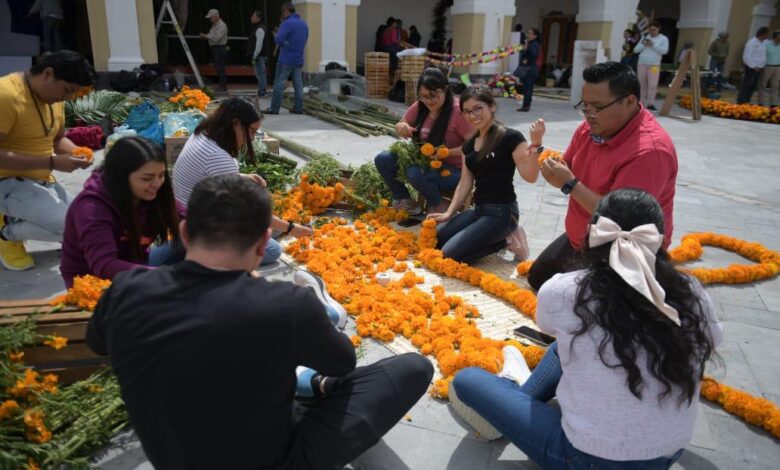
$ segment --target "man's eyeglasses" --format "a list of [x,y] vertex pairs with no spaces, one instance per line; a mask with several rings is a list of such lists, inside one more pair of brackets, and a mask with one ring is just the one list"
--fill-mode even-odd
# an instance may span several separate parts
[[604,106],[590,105],[586,103],[582,100],[573,108],[583,115],[589,114],[594,115],[599,113],[623,99],[631,95],[624,95],[617,98]]
[[484,106],[478,105],[476,106],[475,106],[471,109],[463,109],[462,114],[464,117],[468,117],[470,115],[476,117],[480,116],[483,112],[484,108]]

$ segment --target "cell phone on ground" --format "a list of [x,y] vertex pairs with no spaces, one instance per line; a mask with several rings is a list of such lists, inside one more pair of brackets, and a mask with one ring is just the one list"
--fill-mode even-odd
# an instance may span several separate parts
[[406,227],[406,228],[414,226],[419,224],[423,221],[421,219],[413,218],[408,218],[398,222],[398,225],[402,227]]
[[548,346],[554,342],[556,338],[536,330],[527,326],[521,326],[513,330],[516,335],[522,337],[542,346]]

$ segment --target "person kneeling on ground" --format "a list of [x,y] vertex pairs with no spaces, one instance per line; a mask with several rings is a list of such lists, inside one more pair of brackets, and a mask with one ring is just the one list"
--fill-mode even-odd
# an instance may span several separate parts
[[[464,119],[459,111],[459,102],[450,89],[446,75],[438,68],[432,67],[426,69],[420,77],[417,84],[417,92],[418,100],[409,107],[402,120],[397,123],[395,129],[400,137],[412,139],[416,142],[427,142],[437,147],[443,144],[448,150],[448,156],[442,160],[442,166],[436,169],[413,166],[407,169],[405,175],[411,186],[424,197],[430,213],[446,211],[447,204],[442,198],[442,192],[450,192],[457,186],[462,166],[462,144],[473,132],[472,126]],[[374,158],[375,165],[390,189],[394,200],[393,208],[405,210],[409,215],[418,215],[423,211],[416,202],[412,200],[408,190],[405,185],[399,178],[398,156],[389,151],[383,151]]]
[[[507,246],[506,239],[518,226],[519,213],[513,183],[515,167],[524,180],[531,183],[535,182],[539,174],[537,155],[544,130],[544,121],[540,119],[532,124],[530,130],[532,145],[528,146],[522,133],[513,129],[508,129],[501,123],[495,120],[496,102],[488,87],[483,85],[469,86],[461,95],[460,110],[478,132],[463,145],[463,169],[452,201],[444,212],[428,214],[430,218],[443,225],[437,226],[438,248],[443,251],[444,256],[458,261],[470,263]],[[472,188],[476,186],[474,198],[475,207],[455,215],[463,205]]]
[[[207,177],[225,174],[239,174],[239,153],[245,149],[247,161],[253,162],[255,158],[252,143],[261,124],[261,118],[254,106],[239,98],[230,98],[221,104],[214,114],[200,123],[185,144],[173,167],[173,188],[177,200],[186,205],[196,184]],[[271,228],[278,231],[295,237],[310,236],[313,231],[308,227],[272,216]],[[265,255],[261,264],[266,265],[276,262],[282,254],[282,248],[279,242],[270,237],[265,248]],[[241,176],[263,187],[267,184],[262,177],[256,174],[241,174]]]
[[[87,343],[94,352],[109,355],[133,426],[153,467],[162,469],[269,468],[302,469],[340,468],[374,445],[424,394],[434,373],[430,361],[419,354],[403,354],[356,369],[356,353],[348,337],[331,325],[325,308],[312,289],[250,275],[261,261],[270,231],[272,200],[264,188],[234,174],[207,178],[194,187],[180,231],[186,250],[186,261],[154,270],[134,270],[119,274],[101,298],[88,325]],[[311,377],[315,397],[305,401],[294,400],[297,366],[309,367],[322,373]]]
[[24,241],[31,240],[59,243],[62,239],[66,213],[72,198],[53,176],[53,170],[70,173],[77,169],[84,169],[92,164],[91,160],[72,156],[76,145],[65,136],[65,117],[63,101],[71,99],[81,88],[94,82],[95,72],[84,57],[76,52],[62,50],[44,56],[28,72],[10,74],[0,78],[0,262],[6,269],[18,271],[34,268],[35,263],[24,247]]
[[158,266],[182,261],[184,255],[179,238],[179,222],[185,216],[184,206],[178,205],[174,198],[165,156],[157,145],[141,137],[126,137],[116,142],[106,156],[102,167],[94,171],[84,184],[84,190],[76,196],[66,215],[60,270],[66,286],[71,287],[75,276],[89,274],[105,279],[113,279],[118,273],[141,266]]
[[652,114],[639,104],[640,88],[638,77],[629,66],[615,62],[606,62],[593,65],[583,71],[582,100],[575,107],[586,118],[575,132],[562,160],[547,158],[542,165],[541,172],[546,181],[570,198],[565,220],[565,233],[556,238],[535,260],[528,274],[528,281],[531,287],[538,291],[544,283],[555,274],[569,270],[570,260],[582,246],[587,235],[588,222],[601,197],[613,190],[630,187],[644,189],[657,199],[663,209],[665,230],[663,248],[667,249],[672,238],[674,197],[678,165],[676,151],[671,139]]
[[[715,317],[713,303],[697,279],[675,269],[663,248],[664,215],[660,206],[648,193],[637,189],[621,189],[602,197],[590,222],[588,242],[583,255],[584,269],[555,276],[539,290],[536,322],[541,330],[557,338],[531,374],[521,353],[514,346],[506,346],[504,367],[498,377],[478,368],[463,369],[455,376],[450,397],[453,408],[468,422],[494,437],[503,434],[544,469],[597,468],[622,469],[667,469],[679,458],[692,438],[697,413],[699,392],[705,364],[723,338],[720,326]],[[555,396],[560,408],[546,404]]]

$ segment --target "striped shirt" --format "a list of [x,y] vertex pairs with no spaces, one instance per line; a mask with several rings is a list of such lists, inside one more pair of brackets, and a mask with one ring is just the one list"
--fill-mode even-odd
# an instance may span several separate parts
[[203,133],[192,135],[187,141],[174,165],[172,181],[175,196],[178,201],[185,205],[187,204],[195,185],[207,177],[226,174],[237,174],[239,170],[238,161]]

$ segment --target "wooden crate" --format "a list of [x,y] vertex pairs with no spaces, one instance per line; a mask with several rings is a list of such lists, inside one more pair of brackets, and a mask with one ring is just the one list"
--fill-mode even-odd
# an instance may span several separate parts
[[367,52],[364,56],[364,63],[365,69],[364,74],[367,86],[366,92],[366,96],[370,98],[385,98],[389,89],[388,77],[390,72],[389,59],[389,54],[381,52]]
[[405,57],[401,57],[400,60],[401,80],[408,82],[413,81],[416,83],[424,70],[426,60],[425,56],[409,56]]
[[405,89],[405,104],[408,106],[412,104],[417,98],[416,94],[416,90],[417,80],[413,81],[404,81]]
[[68,345],[59,351],[40,343],[23,349],[25,364],[31,366],[41,373],[56,373],[60,378],[61,383],[71,383],[86,378],[109,363],[108,357],[95,355],[86,345],[86,333],[87,325],[92,313],[76,307],[65,306],[54,313],[47,299],[33,299],[35,300],[0,301],[0,328],[24,320],[32,314],[37,312],[37,332],[41,335],[54,335],[68,338]]

